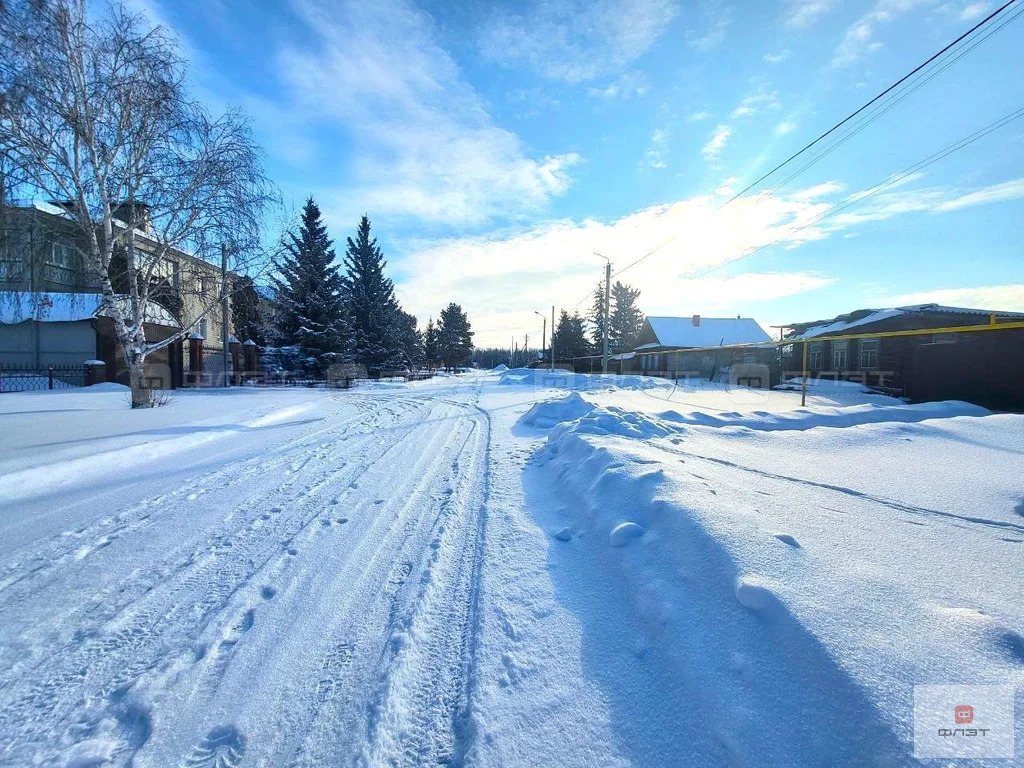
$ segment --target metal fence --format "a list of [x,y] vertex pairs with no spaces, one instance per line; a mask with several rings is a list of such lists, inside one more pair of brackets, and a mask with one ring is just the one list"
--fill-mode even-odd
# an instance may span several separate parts
[[41,367],[37,366],[0,364],[0,392],[39,391],[82,387],[86,385],[86,371],[83,365],[62,365]]

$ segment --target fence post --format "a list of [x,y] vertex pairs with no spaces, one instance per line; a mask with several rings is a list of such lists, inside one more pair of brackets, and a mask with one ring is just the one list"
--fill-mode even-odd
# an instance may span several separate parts
[[54,387],[53,367],[49,365],[48,370],[48,389],[53,391]]
[[90,360],[85,362],[84,366],[85,370],[85,386],[90,386],[106,382],[106,367],[104,362],[99,360]]

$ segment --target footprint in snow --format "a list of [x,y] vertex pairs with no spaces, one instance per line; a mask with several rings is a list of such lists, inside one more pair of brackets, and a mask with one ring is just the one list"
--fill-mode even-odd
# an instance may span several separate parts
[[789,534],[784,533],[774,534],[775,538],[791,547],[799,549],[801,546],[795,537]]
[[221,725],[210,730],[193,748],[183,763],[186,768],[237,768],[241,763],[245,753],[245,738],[235,727],[228,725]]

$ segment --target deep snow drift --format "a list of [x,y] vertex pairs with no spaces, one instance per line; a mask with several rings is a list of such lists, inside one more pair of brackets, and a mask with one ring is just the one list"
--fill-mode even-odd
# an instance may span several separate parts
[[[648,414],[591,405],[574,394],[536,405],[519,421],[524,427],[553,426],[524,481],[539,523],[548,530],[551,577],[571,594],[583,627],[583,644],[622,647],[621,668],[601,670],[609,696],[619,700],[629,761],[655,764],[673,744],[687,744],[690,759],[679,764],[799,765],[910,764],[912,752],[914,684],[1024,684],[1024,599],[1019,585],[1024,539],[1024,488],[1019,480],[1024,452],[1024,419],[960,403],[808,409],[786,413]],[[643,722],[649,700],[687,713],[666,736],[672,718]],[[1018,740],[1023,720],[1018,689]]]

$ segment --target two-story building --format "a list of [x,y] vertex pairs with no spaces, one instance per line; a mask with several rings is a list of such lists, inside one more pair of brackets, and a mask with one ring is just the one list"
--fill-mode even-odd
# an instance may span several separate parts
[[[0,365],[26,368],[83,364],[89,360],[103,360],[108,380],[128,383],[127,366],[110,317],[103,315],[100,275],[84,256],[80,233],[61,205],[33,202],[0,207]],[[214,377],[223,371],[222,342],[225,321],[231,335],[230,315],[225,319],[219,303],[221,272],[218,266],[174,248],[156,265],[150,284],[150,295],[144,324],[147,342],[159,342],[196,323],[189,335],[202,337],[202,345],[180,339],[147,357],[147,379],[153,388],[173,388],[184,384],[190,371],[201,370]],[[127,282],[123,259],[114,254],[109,271],[111,281],[127,311]],[[136,244],[143,250],[155,247],[146,219],[136,211]],[[114,213],[120,222],[128,221],[127,211]],[[201,359],[190,359],[190,350],[202,350]]]

